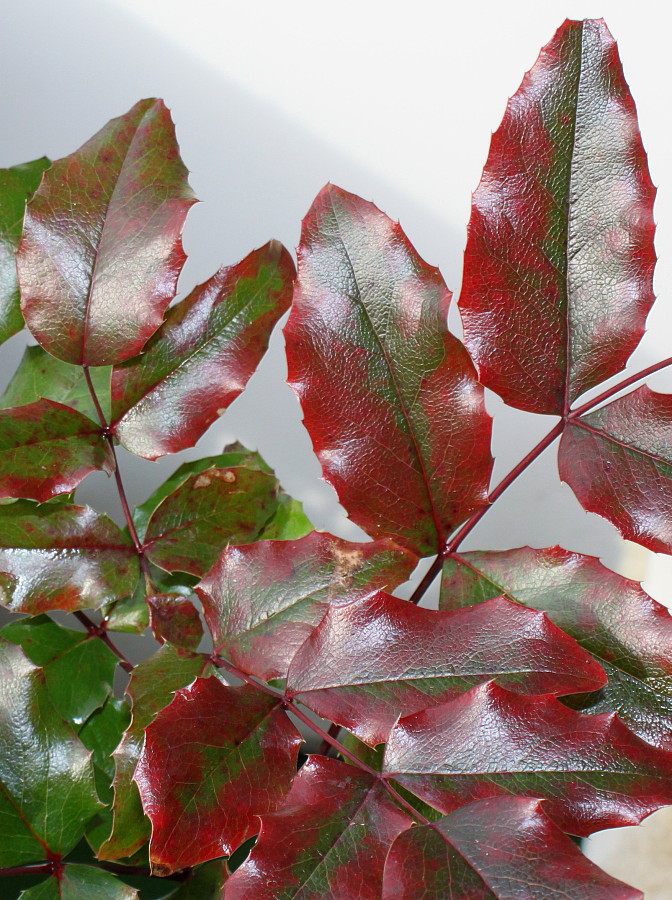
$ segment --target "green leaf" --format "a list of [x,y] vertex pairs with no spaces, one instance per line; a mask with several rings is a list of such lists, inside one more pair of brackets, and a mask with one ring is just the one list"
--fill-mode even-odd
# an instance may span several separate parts
[[72,864],[67,863],[59,877],[54,876],[21,894],[20,900],[138,900],[138,893],[136,889],[122,882],[112,874],[93,866]]
[[109,697],[101,708],[96,711],[87,719],[78,732],[80,740],[92,752],[94,764],[112,779],[114,772],[114,762],[112,758],[112,753],[118,745],[124,732],[130,724],[131,716],[131,711],[129,703],[121,699]]
[[15,253],[18,247],[22,229],[26,201],[30,198],[39,185],[43,173],[50,163],[46,156],[31,162],[0,170],[0,344],[23,328],[23,319],[20,308],[20,298],[16,272]]
[[221,900],[223,886],[228,876],[227,866],[225,860],[213,860],[192,869],[189,878],[180,885],[176,892],[170,895],[170,900]]
[[259,537],[260,540],[296,540],[305,536],[313,530],[313,525],[305,514],[301,503],[282,491],[278,495],[278,505],[276,510],[264,527]]
[[146,629],[149,623],[149,612],[145,601],[146,587],[143,578],[137,582],[133,593],[114,601],[103,609],[103,616],[108,630],[140,634]]

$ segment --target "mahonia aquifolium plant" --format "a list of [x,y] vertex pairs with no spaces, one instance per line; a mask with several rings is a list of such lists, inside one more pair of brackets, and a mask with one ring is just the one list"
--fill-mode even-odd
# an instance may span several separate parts
[[[642,380],[672,359],[614,383],[641,338],[652,302],[654,193],[631,99],[612,37],[601,20],[564,23],[509,102],[473,200],[460,305],[464,344],[446,329],[450,295],[438,270],[421,260],[399,225],[370,203],[330,184],[321,191],[304,221],[296,276],[291,254],[274,240],[171,304],[184,260],[180,235],[192,198],[168,113],[161,100],[142,100],[71,155],[50,165],[46,158],[0,172],[0,335],[4,341],[26,325],[39,344],[27,349],[0,406],[0,596],[14,616],[0,633],[0,876],[26,900],[130,900],[136,896],[200,900],[492,900],[633,900],[642,895],[589,863],[571,837],[636,822],[672,800],[672,617],[637,584],[603,567],[597,559],[560,548],[462,552],[461,543],[512,482],[558,438],[559,472],[585,509],[607,518],[625,537],[657,552],[672,553],[672,396],[651,391]],[[238,445],[181,467],[147,500],[133,510],[117,462],[117,444],[148,461],[191,447],[245,386],[264,353],[274,324],[289,309],[285,338],[290,379],[323,471],[349,515],[373,540],[356,544],[316,531],[258,454]],[[557,424],[502,481],[491,487],[490,418],[484,406],[484,385],[518,409],[557,417]],[[93,469],[114,476],[127,523],[124,531],[72,494]],[[134,668],[115,645],[114,631],[141,632],[149,625],[160,647]],[[393,596],[422,557],[435,557],[409,602]],[[438,611],[416,606],[434,579],[441,579]],[[110,689],[117,665],[131,674],[123,700]],[[58,609],[80,620],[72,630],[48,615]],[[316,754],[300,752],[307,732],[318,735]],[[202,653],[203,621],[213,650]],[[610,378],[611,388],[583,396]]]

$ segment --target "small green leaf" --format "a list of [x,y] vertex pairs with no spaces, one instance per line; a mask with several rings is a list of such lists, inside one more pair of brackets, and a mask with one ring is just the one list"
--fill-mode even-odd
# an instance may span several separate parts
[[220,858],[203,864],[192,869],[189,878],[179,886],[176,892],[170,895],[170,900],[220,900],[224,883],[228,875],[226,862]]
[[302,504],[287,494],[281,491],[278,497],[278,505],[276,510],[264,527],[259,539],[268,540],[296,540],[307,535],[314,530],[312,524],[304,512]]
[[136,889],[122,882],[112,874],[96,867],[87,865],[66,864],[60,877],[53,876],[21,894],[20,900],[138,900],[138,893]]
[[203,637],[203,628],[198,611],[190,600],[179,594],[161,594],[148,597],[147,602],[150,612],[150,623],[155,639],[161,643],[169,643],[190,650],[195,650]]
[[149,612],[145,600],[146,589],[144,580],[139,580],[133,593],[114,601],[103,609],[103,616],[108,630],[113,631],[141,634],[149,625]]

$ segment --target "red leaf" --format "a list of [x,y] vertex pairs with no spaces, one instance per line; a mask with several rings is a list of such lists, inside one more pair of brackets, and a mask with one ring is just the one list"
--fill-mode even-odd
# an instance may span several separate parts
[[261,834],[249,858],[227,881],[222,900],[289,900],[295,898],[303,900],[379,900],[385,859],[390,845],[397,835],[412,824],[411,819],[395,805],[382,785],[370,775],[342,762],[324,757],[310,756],[298,774],[284,804],[277,812],[262,817]]
[[402,833],[392,846],[385,867],[382,900],[442,900],[449,896],[461,900],[549,900],[567,898],[578,900],[643,900],[643,893],[612,878],[587,859],[578,847],[547,818],[539,801],[512,797],[496,797],[471,804],[430,825],[415,827]]
[[584,508],[605,517],[615,525],[624,537],[657,552],[672,553],[672,395],[659,394],[644,386],[587,415],[570,420],[561,440],[559,452],[560,478],[569,484]]
[[327,534],[314,532],[296,541],[260,541],[249,546],[229,547],[195,590],[201,598],[206,623],[213,636],[215,652],[221,653],[243,670],[264,679],[284,677],[295,653],[321,619],[329,604],[348,601],[384,587],[393,588],[407,580],[416,562],[410,553],[385,540],[361,544],[348,542]]
[[639,132],[634,103],[623,75],[615,44],[603,20],[565,21],[508,104],[504,120],[493,138],[482,181],[474,195],[460,302],[466,345],[476,362],[483,383],[500,394],[507,403],[530,412],[563,414],[580,394],[623,369],[642,336],[647,313],[653,302],[652,280],[655,258],[652,208],[655,194]]
[[195,651],[203,635],[203,630],[198,611],[190,600],[180,594],[163,594],[146,597],[146,601],[149,608],[149,623],[155,639],[161,643],[170,643],[178,647]]
[[173,700],[146,729],[144,746],[134,777],[139,789],[144,809],[153,824],[149,858],[156,873],[162,875],[224,855],[229,855],[245,840],[258,831],[258,816],[276,810],[287,794],[296,770],[296,760],[301,737],[276,699],[250,686],[230,687],[213,678],[198,679],[189,687],[177,692]]
[[489,682],[441,706],[406,717],[391,731],[383,769],[435,808],[447,814],[469,802],[486,797],[508,794],[549,799],[544,810],[565,832],[585,836],[604,828],[637,824],[652,811],[672,802],[672,755],[652,747],[630,733],[615,715],[582,716],[551,697],[522,697]]
[[151,459],[193,446],[210,425],[242,391],[266,350],[273,325],[289,306],[294,270],[292,259],[280,243],[272,241],[232,267],[223,267],[208,281],[194,289],[186,299],[169,310],[163,325],[140,357],[114,369],[112,380],[113,430],[122,444],[136,454]]
[[327,480],[332,484],[352,519],[374,537],[390,536],[423,555],[437,553],[452,530],[485,503],[491,464],[489,449],[490,423],[472,364],[460,342],[447,331],[446,318],[450,295],[438,271],[421,260],[399,227],[373,205],[329,184],[319,195],[304,222],[299,257],[299,275],[292,310],[285,330],[290,383],[301,401],[305,423]]
[[161,323],[164,310],[174,295],[177,279],[185,260],[180,235],[188,209],[195,202],[187,181],[187,172],[180,158],[169,113],[161,100],[149,99],[138,102],[126,115],[113,119],[75,153],[51,164],[26,211],[23,235],[17,256],[23,315],[30,330],[46,350],[67,362],[92,366],[116,363],[137,354]]
[[441,703],[489,679],[523,694],[564,694],[594,690],[606,683],[603,671],[585,651],[541,614],[527,610],[502,597],[455,612],[435,612],[380,592],[356,602],[329,608],[323,620],[293,658],[287,678],[288,692],[322,716],[344,726],[371,746],[384,742],[398,717]]

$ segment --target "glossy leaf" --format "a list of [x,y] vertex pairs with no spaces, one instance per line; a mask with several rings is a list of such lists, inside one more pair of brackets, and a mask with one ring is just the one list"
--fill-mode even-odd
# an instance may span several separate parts
[[591,657],[542,614],[526,610],[501,597],[468,609],[445,613],[420,608],[408,602],[380,592],[347,605],[332,606],[292,660],[287,678],[287,692],[323,717],[344,726],[370,745],[383,743],[400,715],[406,715],[441,703],[483,682],[496,678],[497,683],[524,694],[567,694],[597,689],[605,683],[604,672]]
[[285,493],[280,491],[277,498],[278,503],[275,511],[264,527],[259,537],[264,540],[296,540],[307,535],[313,530],[313,526],[303,510],[302,504]]
[[227,881],[222,900],[290,900],[294,898],[302,900],[379,900],[385,859],[390,845],[400,832],[411,826],[412,820],[396,806],[383,786],[369,774],[339,761],[312,755],[301,769],[284,804],[277,812],[263,816],[261,834],[249,858]]
[[583,837],[601,829],[639,823],[649,813],[672,802],[672,755],[646,744],[630,732],[614,714],[589,716],[570,710],[553,697],[523,697],[489,682],[445,704],[401,719],[390,735],[385,754],[384,770],[440,812],[447,813],[473,800],[508,794],[548,799],[544,810],[564,831]]
[[653,302],[652,277],[655,262],[653,208],[654,192],[637,123],[635,106],[622,72],[616,46],[603,20],[565,21],[508,104],[503,123],[493,137],[482,181],[474,194],[460,303],[466,345],[475,360],[483,383],[500,394],[507,403],[530,412],[563,414],[580,394],[622,370],[643,335],[646,316]]
[[31,162],[0,170],[0,344],[23,328],[23,319],[20,308],[20,299],[16,272],[15,253],[18,247],[22,229],[26,201],[30,199],[40,182],[43,172],[49,165],[49,160],[44,157]]
[[89,754],[70,728],[55,711],[41,670],[30,662],[19,646],[0,640],[0,838],[0,865],[12,865],[45,859],[48,851],[64,855],[79,841],[88,820],[100,809],[95,791]]
[[200,576],[208,571],[228,544],[240,544],[255,540],[276,508],[277,482],[273,476],[261,471],[240,466],[236,467],[218,468],[213,466],[197,475],[190,476],[158,506],[149,521],[145,535],[146,557],[156,565],[170,572],[178,571]]
[[6,506],[0,505],[0,602],[13,612],[25,612],[32,615],[52,609],[73,610],[87,608],[97,608],[116,596],[124,596],[133,590],[139,574],[138,560],[131,543],[107,517],[89,508],[62,504],[43,504],[39,506],[23,499]]
[[461,553],[445,561],[440,605],[447,609],[470,605],[501,594],[529,607],[546,612],[552,621],[570,635],[596,659],[607,673],[609,681],[602,689],[584,698],[568,698],[568,702],[590,712],[617,712],[625,724],[641,738],[663,749],[672,751],[672,618],[667,609],[649,597],[636,582],[614,573],[593,557],[566,551],[558,547],[540,550],[525,547],[513,551]]
[[123,445],[135,454],[150,459],[191,447],[242,391],[265,353],[273,325],[289,306],[295,267],[287,251],[276,241],[272,241],[234,266],[222,268],[208,281],[194,289],[186,299],[169,310],[164,324],[138,359],[129,361],[114,370],[112,382],[114,433]]
[[605,517],[615,525],[624,537],[657,552],[672,553],[672,395],[656,393],[644,386],[583,417],[571,419],[562,437],[559,453],[560,478],[568,483],[585,509]]
[[138,900],[138,893],[136,889],[122,882],[112,874],[92,866],[72,864],[68,863],[64,868],[60,876],[53,876],[21,894],[20,900]]
[[115,763],[113,817],[113,827],[108,839],[103,843],[98,852],[99,859],[115,859],[132,856],[150,837],[150,823],[143,813],[137,788],[132,779],[141,751],[145,729],[159,711],[169,704],[175,692],[206,672],[209,662],[205,656],[165,645],[150,657],[134,667],[126,692],[132,703],[132,719],[113,755]]
[[142,634],[149,625],[149,611],[145,600],[147,588],[143,578],[137,583],[133,593],[114,601],[102,608],[102,613],[108,631],[117,631],[138,634]]
[[491,464],[489,449],[490,421],[483,404],[483,392],[464,347],[447,331],[446,318],[450,295],[439,273],[419,257],[400,228],[373,205],[329,184],[321,191],[303,223],[297,287],[286,331],[289,380],[301,403],[306,425],[326,479],[332,484],[351,518],[374,537],[390,536],[424,556],[441,550],[449,533],[485,502]]
[[161,643],[169,643],[188,650],[195,650],[200,642],[203,635],[203,629],[198,611],[190,600],[178,594],[163,594],[150,596],[146,599],[150,615],[150,626],[155,639]]
[[[38,345],[26,347],[20,363],[0,400],[0,408],[24,405],[43,398],[63,404],[76,410],[95,422],[98,422],[97,412],[81,367],[64,362],[51,355]],[[110,367],[95,367],[89,373],[104,414],[109,418],[110,402]]]
[[154,870],[162,875],[230,853],[258,830],[257,817],[278,808],[288,791],[295,773],[298,748],[302,739],[277,699],[250,686],[230,687],[213,677],[199,680],[177,692],[171,704],[145,729],[145,741],[135,775],[145,811],[152,822],[150,857]]
[[226,862],[220,859],[211,861],[192,869],[187,879],[181,883],[177,890],[170,895],[170,900],[221,900],[223,887],[228,875]]
[[244,670],[265,679],[284,676],[295,653],[321,619],[330,604],[345,602],[385,587],[391,589],[407,579],[415,564],[415,557],[388,541],[358,544],[345,541],[328,534],[314,532],[296,541],[261,541],[247,546],[227,548],[196,590],[202,602],[206,623],[213,637],[215,652],[220,653]]
[[180,236],[186,214],[194,201],[179,154],[169,113],[160,99],[141,100],[128,113],[112,120],[76,152],[52,164],[26,211],[23,235],[17,256],[23,315],[30,330],[46,350],[66,362],[94,366],[114,364],[137,354],[161,323],[165,309],[175,294],[177,280],[185,259]]
[[510,797],[496,797],[471,804],[430,825],[415,827],[402,833],[393,844],[386,862],[382,900],[521,900],[643,900],[643,893],[612,878],[587,859],[576,845],[547,818],[539,801]]
[[109,444],[102,434],[100,426],[75,410],[50,400],[42,399],[30,404],[0,411],[0,497],[25,498],[43,502],[56,495],[72,492],[90,472],[100,468],[110,475],[114,470],[114,458]]
[[103,642],[86,634],[62,627],[44,615],[33,618],[26,618],[11,622],[0,631],[0,636],[11,643],[19,645],[31,661],[42,667],[46,688],[55,709],[60,716],[76,725],[81,725],[94,711],[104,704],[111,693],[117,657]]

